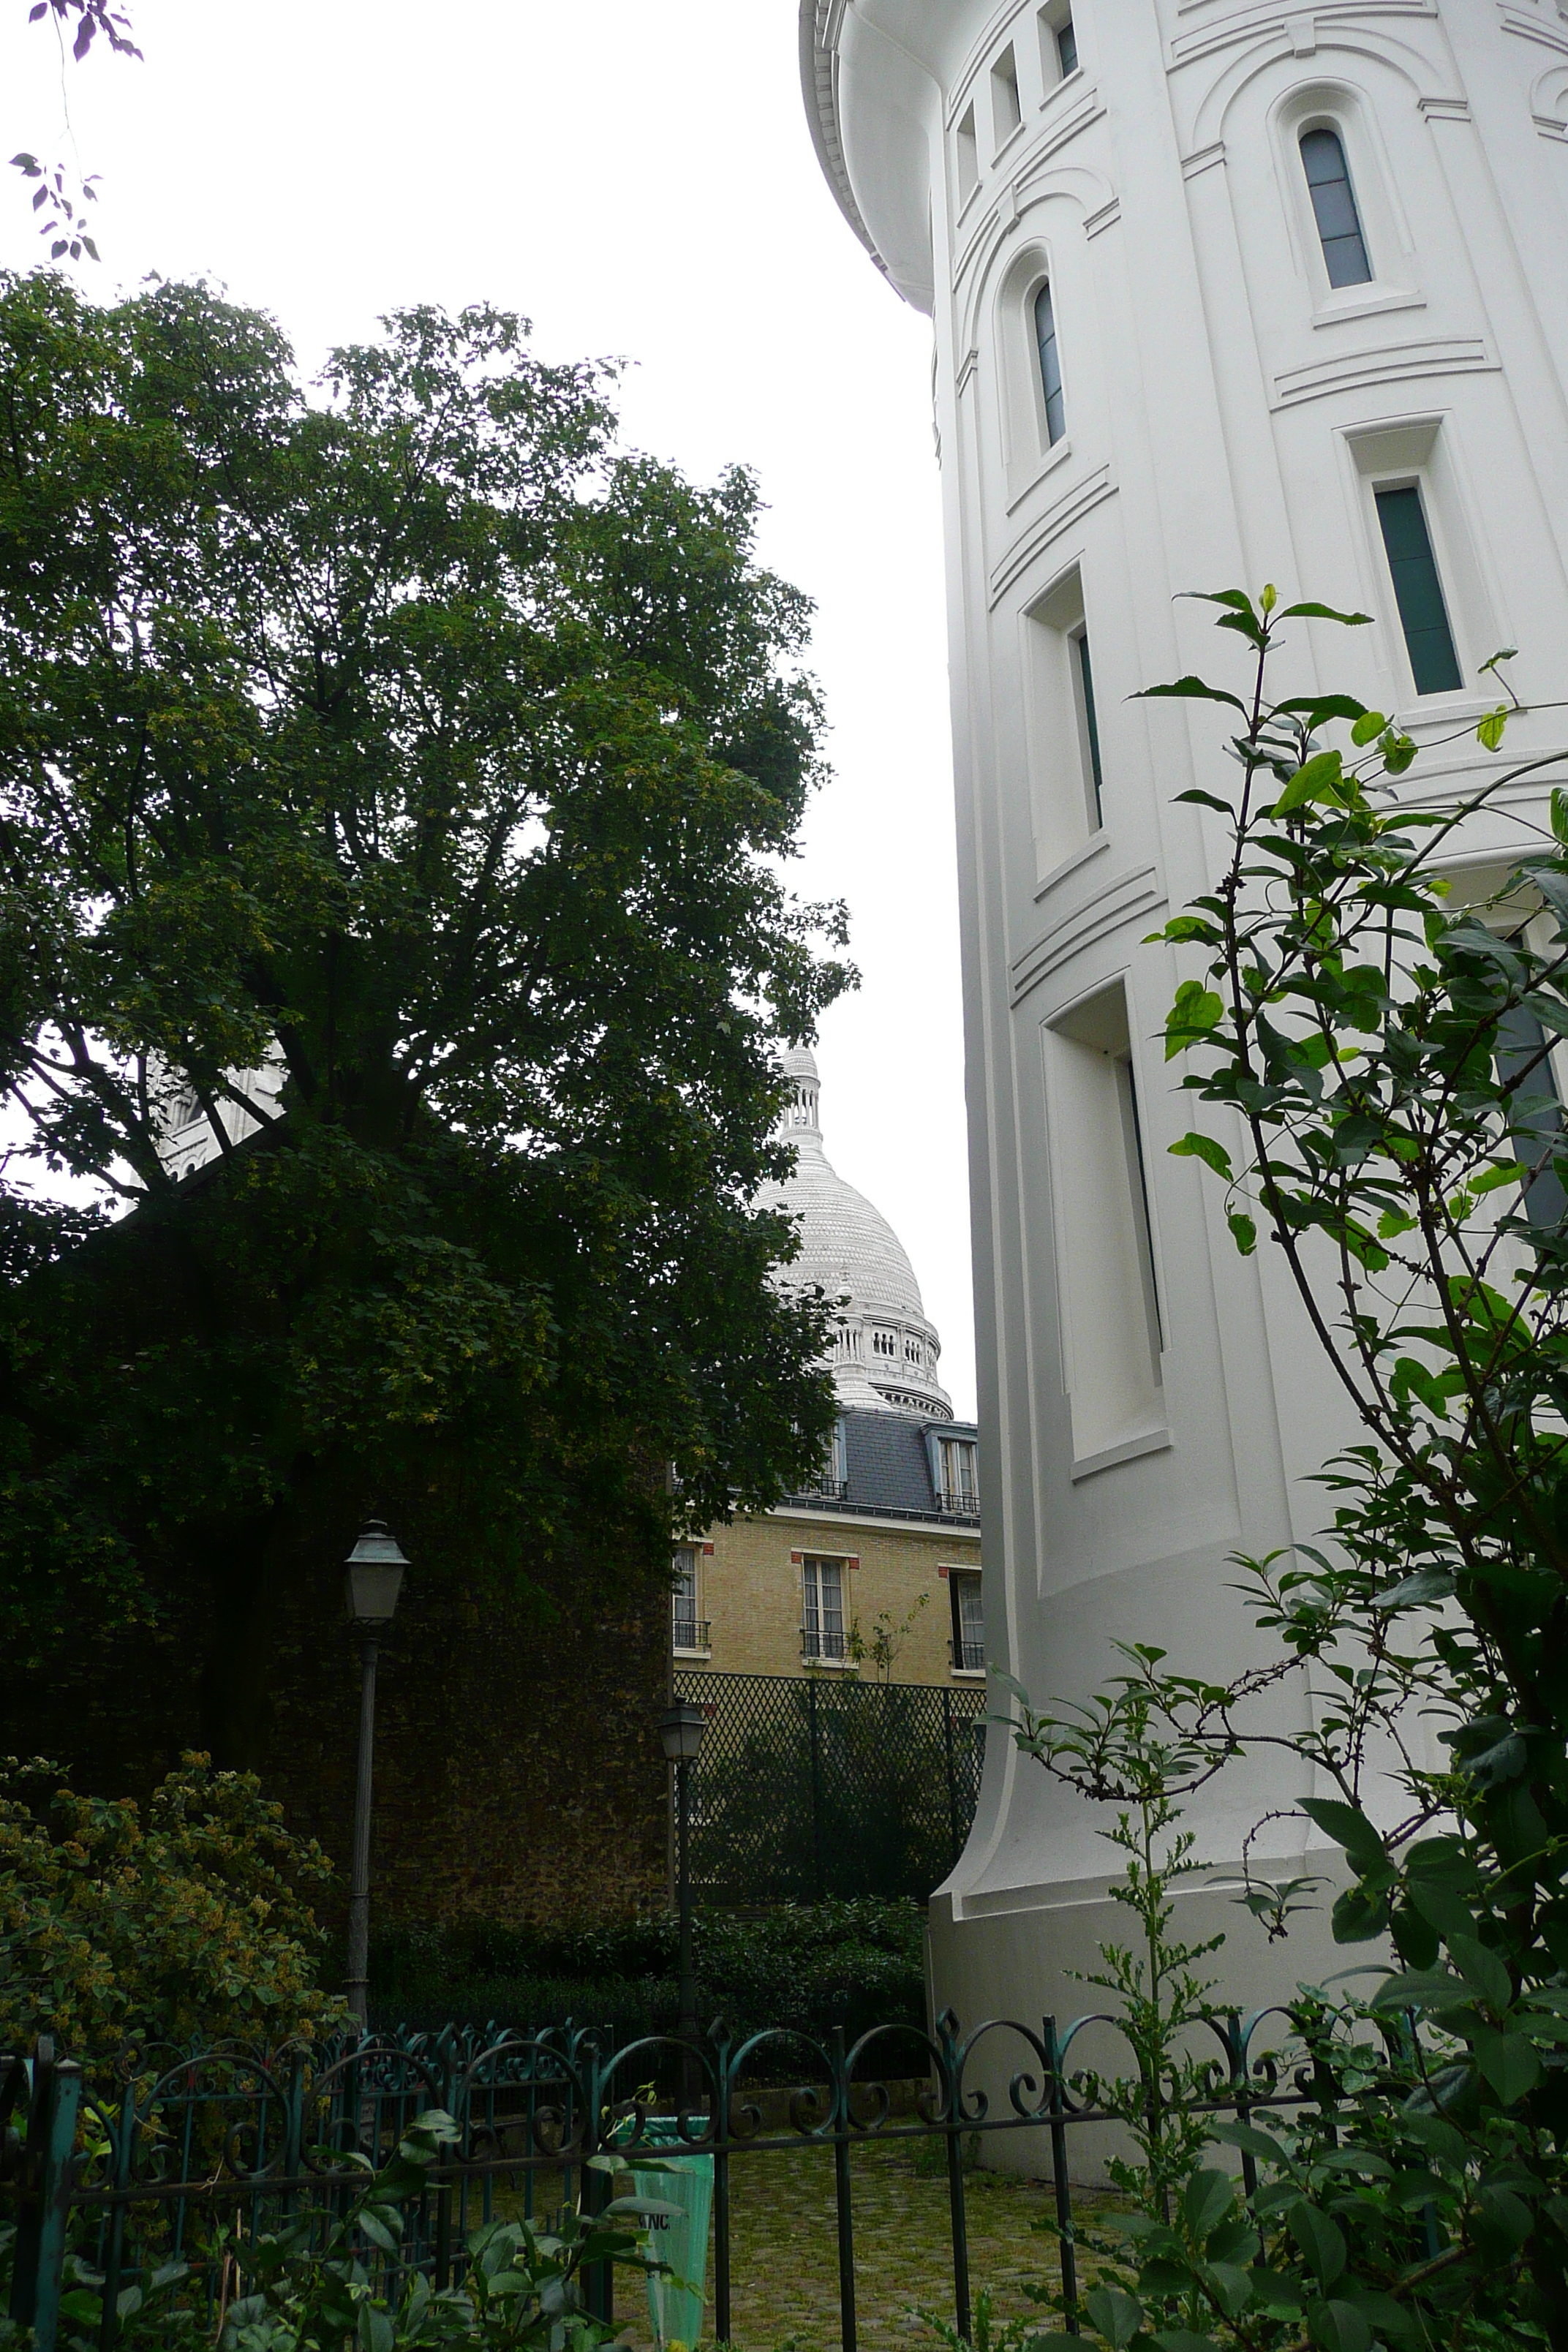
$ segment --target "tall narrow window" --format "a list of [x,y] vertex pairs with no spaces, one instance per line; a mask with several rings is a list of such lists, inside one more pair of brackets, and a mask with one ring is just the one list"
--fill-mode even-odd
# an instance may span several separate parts
[[1136,1175],[1139,1213],[1135,1221],[1138,1252],[1151,1347],[1156,1360],[1163,1350],[1163,1325],[1154,1275],[1147,1174],[1134,1067],[1130,1050],[1118,1063],[1130,1168]]
[[808,1659],[842,1659],[846,1653],[844,1615],[843,1565],[841,1560],[807,1557],[803,1563],[803,1655]]
[[1056,29],[1055,39],[1061,79],[1065,79],[1079,69],[1078,47],[1073,20],[1068,14]]
[[994,143],[999,149],[1021,122],[1021,106],[1015,51],[1010,44],[1002,53],[991,70]]
[[1103,795],[1101,761],[1089,649],[1087,630],[1079,630],[1073,641],[1092,796],[1094,826],[1098,830],[1103,826]]
[[1463,684],[1419,488],[1412,485],[1375,490],[1375,501],[1400,619],[1417,694],[1454,691]]
[[1563,1113],[1542,1024],[1532,1013],[1521,1006],[1513,1008],[1499,1024],[1496,1058],[1500,1080],[1515,1087],[1510,1115],[1511,1136],[1520,1164],[1535,1171],[1524,1187],[1524,1204],[1529,1223],[1538,1230],[1557,1232],[1568,1212],[1568,1195],[1552,1163],[1555,1154],[1563,1150]]
[[1053,446],[1065,432],[1065,409],[1055,320],[1049,283],[1042,284],[1035,299],[1035,323],[1045,407],[1047,440]]
[[1162,1334],[1148,1193],[1125,992],[1120,982],[1065,1013],[1045,1030],[1047,1131],[1050,1139],[1065,1383],[1069,1395],[1075,1457],[1085,1464],[1108,1450],[1163,1429]]
[[949,1578],[952,1626],[952,1665],[956,1672],[974,1673],[984,1671],[985,1658],[982,1578],[978,1572],[953,1570]]
[[1342,142],[1334,131],[1320,127],[1304,131],[1299,142],[1331,287],[1339,288],[1370,282],[1372,272]]
[[959,201],[963,205],[974,192],[979,183],[978,150],[973,104],[970,105],[957,126],[956,136],[956,155]]
[[691,1652],[707,1645],[699,1638],[700,1630],[697,1612],[697,1554],[694,1547],[682,1547],[674,1553],[673,1645],[677,1651]]

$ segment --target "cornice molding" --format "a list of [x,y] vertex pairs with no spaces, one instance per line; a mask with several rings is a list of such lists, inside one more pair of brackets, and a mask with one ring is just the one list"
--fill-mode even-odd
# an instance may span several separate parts
[[843,151],[838,98],[838,40],[848,0],[800,0],[799,51],[802,85],[808,122],[818,160],[843,214],[858,240],[884,275],[890,275],[858,207],[849,180]]

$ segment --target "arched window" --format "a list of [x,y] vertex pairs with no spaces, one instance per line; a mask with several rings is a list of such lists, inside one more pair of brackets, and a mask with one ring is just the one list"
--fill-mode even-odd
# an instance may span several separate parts
[[1302,132],[1299,142],[1330,284],[1335,289],[1370,282],[1373,276],[1341,138],[1333,130],[1317,126]]
[[1047,441],[1054,445],[1065,432],[1065,413],[1058,351],[1049,283],[1040,286],[1034,306],[1036,331],[1045,403]]

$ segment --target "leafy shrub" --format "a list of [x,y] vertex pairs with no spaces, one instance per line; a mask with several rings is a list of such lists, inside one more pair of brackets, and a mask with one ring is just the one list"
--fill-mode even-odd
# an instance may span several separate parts
[[[458,2024],[593,2024],[612,2029],[617,2042],[671,2029],[678,2020],[679,1926],[672,1916],[655,1915],[614,1927],[562,1934],[477,1922],[439,1929],[401,1929],[384,1933],[373,1942],[370,1984],[371,2020],[379,2028]],[[921,2023],[924,2015],[923,1916],[913,1902],[868,1899],[781,1906],[760,1915],[700,1911],[694,1925],[700,2016],[704,2024],[721,2016],[734,2037],[776,2023],[821,2036],[840,2022],[852,2037],[876,2022]]]
[[324,1941],[303,1892],[325,1882],[331,1867],[317,1844],[295,1839],[253,1775],[214,1771],[207,1756],[191,1753],[154,1792],[144,1820],[135,1801],[83,1796],[56,1782],[49,1803],[36,1814],[20,1793],[30,1785],[48,1788],[56,1769],[43,1762],[0,1761],[0,2047],[25,2049],[46,2032],[88,2063],[111,2056],[126,2040],[281,2041],[340,2022],[342,2004],[318,1984]]

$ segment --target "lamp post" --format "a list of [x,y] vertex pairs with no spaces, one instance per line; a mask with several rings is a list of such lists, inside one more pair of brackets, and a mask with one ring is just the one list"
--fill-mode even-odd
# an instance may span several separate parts
[[363,2028],[366,2021],[370,1845],[376,1672],[380,1638],[394,1616],[407,1561],[384,1521],[368,1520],[345,1564],[345,1610],[361,1644],[362,1685],[349,1916],[346,1990],[351,2010]]
[[677,1874],[679,1933],[679,2037],[689,2046],[695,2043],[697,2033],[695,1976],[692,1948],[689,1846],[690,1769],[699,1757],[706,1727],[704,1708],[692,1703],[676,1703],[665,1710],[660,1720],[660,1737],[666,1757],[675,1770],[677,1802]]

